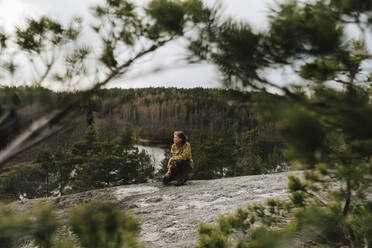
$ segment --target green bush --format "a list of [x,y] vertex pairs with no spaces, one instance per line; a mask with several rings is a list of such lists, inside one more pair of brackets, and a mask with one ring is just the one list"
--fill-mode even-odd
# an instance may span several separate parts
[[8,206],[0,205],[0,239],[1,247],[8,248],[13,248],[21,246],[21,244],[31,244],[35,247],[40,248],[91,248],[95,247],[106,248],[118,248],[143,247],[137,240],[141,226],[135,221],[131,215],[122,212],[112,204],[95,202],[88,206],[76,206],[71,209],[67,222],[60,219],[50,205],[38,206],[34,208],[31,212],[25,212],[21,214],[14,211],[10,210]]

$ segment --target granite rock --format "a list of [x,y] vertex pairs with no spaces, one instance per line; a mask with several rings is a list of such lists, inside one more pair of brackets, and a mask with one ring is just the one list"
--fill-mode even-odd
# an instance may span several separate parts
[[131,211],[137,220],[143,224],[140,238],[147,247],[178,248],[194,247],[198,240],[197,228],[201,222],[214,222],[219,215],[232,213],[239,207],[243,208],[251,203],[264,201],[268,198],[288,199],[288,194],[286,188],[288,174],[300,174],[300,172],[286,172],[276,174],[247,176],[209,180],[190,180],[184,186],[164,185],[159,182],[154,182],[142,184],[120,186],[89,191],[60,197],[35,199],[12,203],[13,207],[20,211],[29,209],[36,204],[47,201],[52,202],[61,216],[66,215],[68,207],[83,203],[89,204],[98,201],[106,201],[113,202],[124,211]]

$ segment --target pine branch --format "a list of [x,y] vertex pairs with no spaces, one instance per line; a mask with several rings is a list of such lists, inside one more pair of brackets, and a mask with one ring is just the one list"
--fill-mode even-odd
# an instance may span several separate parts
[[0,166],[18,154],[24,151],[29,149],[42,141],[58,132],[53,132],[46,135],[41,136],[37,142],[31,143],[32,144],[21,148],[23,142],[25,142],[29,139],[35,134],[48,127],[50,128],[60,123],[63,118],[77,110],[81,105],[84,102],[88,99],[102,87],[108,83],[115,78],[122,75],[128,67],[130,67],[133,62],[149,53],[154,51],[168,42],[174,39],[174,36],[166,40],[161,41],[153,45],[147,49],[140,52],[135,56],[116,68],[107,76],[105,80],[97,83],[90,89],[84,92],[81,97],[64,108],[54,113],[42,117],[32,125],[29,129],[22,133],[2,151],[0,153]]

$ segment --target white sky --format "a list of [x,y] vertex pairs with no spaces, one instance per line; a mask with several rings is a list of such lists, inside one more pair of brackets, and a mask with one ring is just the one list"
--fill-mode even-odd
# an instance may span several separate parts
[[[111,87],[153,87],[162,86],[167,87],[171,86],[176,87],[218,87],[221,85],[218,78],[218,74],[215,68],[211,65],[206,64],[183,67],[174,66],[174,61],[180,59],[184,56],[185,50],[179,49],[179,42],[166,47],[147,58],[137,66],[133,72],[121,80],[108,86]],[[82,16],[86,24],[91,22],[92,19],[89,13],[89,7],[98,3],[103,2],[103,0],[7,0],[0,0],[0,26],[7,30],[11,30],[17,25],[22,25],[26,17],[36,17],[42,15],[48,15],[65,22],[74,16]],[[256,28],[264,27],[266,20],[265,15],[267,8],[267,4],[273,2],[273,0],[220,0],[225,7],[225,13],[232,16],[237,19],[247,20]],[[166,69],[156,73],[152,72],[155,65],[158,66],[160,60]],[[207,4],[212,4],[216,0],[206,0]],[[138,0],[133,2],[141,4],[146,0]]]
[[[220,87],[221,85],[217,71],[214,66],[206,64],[187,66],[174,66],[178,60],[185,56],[186,50],[180,49],[180,42],[176,42],[168,45],[150,56],[147,57],[135,66],[134,70],[121,80],[109,84],[108,87],[136,88],[143,87],[156,87],[160,86],[169,87],[183,87],[187,88],[200,86],[205,87]],[[89,12],[89,7],[98,3],[103,2],[103,0],[0,0],[0,26],[7,30],[11,30],[14,26],[22,24],[26,17],[36,17],[42,15],[48,15],[59,20],[66,22],[74,16],[82,16],[86,25],[92,23],[92,18]],[[208,4],[212,4],[216,1],[220,1],[224,6],[225,14],[231,16],[236,19],[248,21],[255,29],[261,29],[266,27],[267,23],[266,13],[268,13],[268,7],[274,4],[275,0],[203,0]],[[160,63],[165,69],[154,74],[153,68],[159,66]],[[90,41],[91,38],[89,33],[83,33],[83,39]],[[274,80],[279,77],[279,73],[272,73],[271,78]],[[140,4],[149,0],[131,0]],[[58,89],[57,85],[49,85],[50,88]]]
[[[21,24],[24,17],[32,16],[34,17],[43,14],[49,14],[61,20],[67,20],[72,16],[77,15],[89,18],[88,7],[99,3],[104,1],[102,0],[25,0],[0,0],[0,22],[6,25]],[[235,18],[248,20],[253,24],[259,26],[265,21],[265,13],[267,8],[267,4],[270,4],[274,2],[273,0],[218,0],[224,4],[226,14],[232,15]],[[217,0],[203,0],[208,4],[212,4]],[[148,1],[142,0],[135,0],[133,1],[140,4]]]

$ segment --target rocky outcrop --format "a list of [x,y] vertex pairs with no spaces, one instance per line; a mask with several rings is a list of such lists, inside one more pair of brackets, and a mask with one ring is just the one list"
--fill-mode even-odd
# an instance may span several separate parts
[[198,241],[197,229],[200,222],[214,222],[219,215],[233,212],[239,207],[244,208],[247,204],[264,201],[268,198],[287,199],[288,195],[286,189],[288,172],[266,175],[248,176],[201,181],[188,181],[185,185],[177,187],[172,185],[165,186],[158,182],[134,185],[128,185],[85,192],[77,194],[54,198],[44,199],[37,199],[14,203],[14,207],[20,210],[29,209],[33,205],[48,200],[52,201],[61,215],[65,214],[67,208],[72,205],[97,201],[108,201],[115,202],[122,210],[130,210],[142,224],[141,239],[148,247],[173,247],[193,247]]

